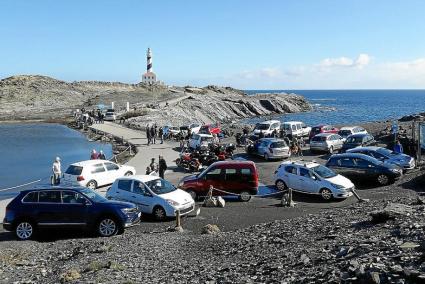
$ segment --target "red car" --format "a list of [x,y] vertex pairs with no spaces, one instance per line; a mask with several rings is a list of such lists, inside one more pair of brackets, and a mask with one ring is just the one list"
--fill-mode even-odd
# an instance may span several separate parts
[[209,125],[204,125],[200,128],[199,133],[204,134],[216,134],[218,135],[221,131],[220,125],[218,124],[207,124]]
[[254,162],[250,161],[220,161],[212,164],[208,168],[198,175],[187,176],[181,180],[178,187],[190,193],[194,199],[202,196],[206,196],[211,186],[216,189],[223,190],[219,191],[214,190],[212,195],[231,195],[221,191],[224,191],[237,194],[239,194],[240,201],[248,201],[251,199],[251,195],[256,195],[258,192],[258,173]]
[[316,135],[322,133],[330,133],[337,134],[339,130],[339,129],[330,125],[318,125],[312,128],[310,133],[309,138],[310,139]]

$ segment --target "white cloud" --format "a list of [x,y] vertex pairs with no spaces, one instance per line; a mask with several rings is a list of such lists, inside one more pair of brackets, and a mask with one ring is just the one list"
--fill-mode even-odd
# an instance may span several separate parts
[[365,66],[369,65],[369,64],[371,61],[371,57],[367,54],[360,54],[357,59],[356,58],[355,65],[359,68],[363,68]]
[[356,59],[347,58],[349,57],[330,58],[326,58],[321,61],[318,66],[323,69],[323,68],[328,69],[326,68],[341,67],[357,67],[360,68],[360,69],[370,64],[371,58],[368,54],[361,53]]

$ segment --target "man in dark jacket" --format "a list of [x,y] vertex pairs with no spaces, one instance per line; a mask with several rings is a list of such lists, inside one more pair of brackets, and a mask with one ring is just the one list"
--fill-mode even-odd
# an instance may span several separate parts
[[149,125],[147,125],[146,128],[146,132],[147,142],[148,140],[147,145],[149,146],[151,142],[151,137]]
[[163,157],[163,156],[160,155],[159,158],[159,166],[158,170],[159,172],[159,176],[164,179],[164,174],[167,168],[167,166],[166,162]]
[[153,125],[150,130],[151,140],[153,144],[156,144],[156,133],[155,128]]

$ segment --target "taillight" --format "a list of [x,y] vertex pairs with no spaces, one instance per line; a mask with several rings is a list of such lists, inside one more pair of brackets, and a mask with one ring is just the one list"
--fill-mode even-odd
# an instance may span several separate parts
[[77,181],[84,181],[84,177],[82,176],[78,176],[77,179]]

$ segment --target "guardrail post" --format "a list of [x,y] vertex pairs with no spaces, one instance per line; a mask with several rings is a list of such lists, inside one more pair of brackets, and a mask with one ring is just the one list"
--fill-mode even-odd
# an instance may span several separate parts
[[176,213],[176,227],[181,227],[181,219],[180,210],[177,210]]

